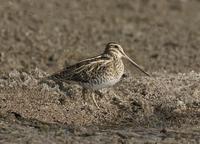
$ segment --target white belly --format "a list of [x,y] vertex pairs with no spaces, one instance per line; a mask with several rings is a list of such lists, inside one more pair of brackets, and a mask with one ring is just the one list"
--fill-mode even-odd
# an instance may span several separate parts
[[124,66],[122,62],[123,61],[120,61],[121,63],[120,67],[118,67],[118,73],[117,73],[112,76],[110,76],[110,72],[107,76],[102,77],[104,76],[101,77],[101,75],[98,80],[98,78],[96,79],[91,80],[89,83],[82,83],[81,85],[86,88],[94,90],[102,89],[108,87],[115,85],[116,83],[120,81],[122,74],[123,76],[124,70]]

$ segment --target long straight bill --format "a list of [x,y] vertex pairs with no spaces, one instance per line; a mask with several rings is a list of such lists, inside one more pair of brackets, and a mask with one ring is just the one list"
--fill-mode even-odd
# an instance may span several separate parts
[[151,75],[146,72],[136,63],[126,55],[125,54],[125,58],[126,58],[136,67],[142,72],[148,76],[151,77],[149,76]]

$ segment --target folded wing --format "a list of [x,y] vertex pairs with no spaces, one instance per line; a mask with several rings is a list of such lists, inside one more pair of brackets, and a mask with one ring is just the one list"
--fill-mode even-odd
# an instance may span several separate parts
[[70,81],[86,83],[90,80],[96,77],[96,75],[102,74],[105,69],[106,69],[106,65],[108,65],[111,61],[111,59],[109,57],[101,55],[93,58],[87,59],[76,64],[65,68],[60,71],[53,74],[47,77],[47,79],[51,79],[55,81],[63,81],[61,82]]

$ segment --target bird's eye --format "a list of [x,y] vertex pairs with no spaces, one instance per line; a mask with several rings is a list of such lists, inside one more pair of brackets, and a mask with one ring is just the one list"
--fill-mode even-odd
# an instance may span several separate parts
[[117,44],[116,46],[115,44],[114,48],[118,48]]

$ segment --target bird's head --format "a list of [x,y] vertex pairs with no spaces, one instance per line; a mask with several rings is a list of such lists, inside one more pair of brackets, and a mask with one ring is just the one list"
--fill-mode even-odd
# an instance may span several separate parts
[[122,58],[125,54],[123,48],[122,49],[121,45],[118,44],[113,42],[109,42],[106,46],[104,53],[107,54],[109,54],[118,58]]
[[141,71],[148,76],[149,76],[151,75],[146,72],[136,63],[129,57],[126,55],[121,45],[118,44],[114,42],[109,42],[106,46],[104,53],[104,54],[108,54],[114,57],[120,58],[124,58],[128,60],[136,67]]

